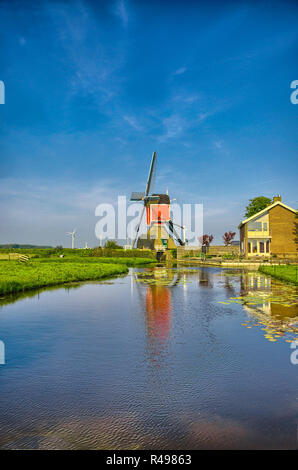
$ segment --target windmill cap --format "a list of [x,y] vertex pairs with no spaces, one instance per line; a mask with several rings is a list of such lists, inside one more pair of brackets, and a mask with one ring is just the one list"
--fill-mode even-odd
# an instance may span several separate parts
[[159,199],[154,203],[158,204],[170,204],[170,198],[168,194],[158,194],[154,193],[154,194],[151,195],[154,196],[158,196]]

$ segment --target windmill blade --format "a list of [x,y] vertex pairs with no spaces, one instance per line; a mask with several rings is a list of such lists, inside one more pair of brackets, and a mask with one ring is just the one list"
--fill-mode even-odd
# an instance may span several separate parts
[[131,195],[130,201],[142,201],[144,199],[145,193],[143,192],[133,192]]
[[177,240],[180,245],[183,246],[186,244],[182,241],[174,228],[174,225],[172,220],[170,218],[169,222],[166,222],[167,226],[168,226],[170,231]]
[[156,161],[157,155],[157,153],[153,151],[151,163],[149,171],[149,175],[148,176],[146,188],[145,197],[147,197],[150,191],[151,184],[152,180],[153,173]]
[[142,209],[141,215],[140,218],[136,231],[136,235],[132,245],[132,248],[134,248],[134,246],[138,237],[138,234],[141,224],[145,209],[145,204]]

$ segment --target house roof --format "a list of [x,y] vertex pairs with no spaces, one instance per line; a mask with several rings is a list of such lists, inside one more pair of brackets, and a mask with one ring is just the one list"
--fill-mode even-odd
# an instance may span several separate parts
[[238,227],[239,229],[248,222],[249,222],[257,218],[261,215],[272,209],[274,207],[278,205],[279,205],[295,213],[298,211],[288,206],[282,202],[280,201],[276,201],[262,210],[250,217],[244,220],[240,223]]

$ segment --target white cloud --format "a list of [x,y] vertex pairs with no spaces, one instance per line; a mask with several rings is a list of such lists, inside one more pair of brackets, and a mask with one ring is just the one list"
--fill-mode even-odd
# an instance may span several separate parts
[[176,75],[180,75],[186,72],[187,68],[185,67],[180,67],[182,68],[178,68],[173,74],[174,76]]
[[1,180],[0,193],[0,211],[5,221],[5,228],[1,232],[0,243],[26,243],[70,246],[70,242],[65,233],[77,227],[78,231],[77,246],[83,246],[87,240],[89,246],[95,246],[98,242],[95,236],[95,225],[97,221],[94,212],[97,205],[103,203],[117,204],[118,191],[121,192],[121,185],[115,180],[102,179],[90,187],[82,187],[78,182],[65,184],[39,180],[25,181],[21,179],[8,178]]

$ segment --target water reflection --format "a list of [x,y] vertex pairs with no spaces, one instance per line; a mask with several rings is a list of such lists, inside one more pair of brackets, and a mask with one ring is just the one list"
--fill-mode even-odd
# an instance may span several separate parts
[[205,268],[204,268],[198,271],[198,282],[200,286],[200,287],[204,287],[213,288],[213,279],[211,275],[209,270]]
[[158,359],[162,351],[166,348],[171,328],[171,293],[169,288],[158,286],[147,287],[146,296],[146,322],[147,336],[149,343],[149,348],[152,361],[159,363]]
[[[137,285],[137,290],[141,299],[145,313],[146,333],[148,344],[149,355],[152,363],[160,366],[160,357],[162,353],[166,348],[171,328],[171,289],[167,286],[175,286],[180,281],[182,274],[174,270],[168,269],[161,267],[149,269],[142,272],[138,271],[134,272],[134,278]],[[146,285],[145,301],[143,298],[138,282]]]
[[[298,331],[298,298],[297,287],[286,284],[256,272],[247,272],[240,275],[240,291],[238,296],[230,297],[228,302],[220,302],[225,304],[234,303],[241,303],[248,315],[248,321],[242,325],[250,328],[253,326],[261,326],[264,333],[265,338],[273,342],[284,336],[285,341],[291,342],[297,339]],[[228,280],[231,273],[226,274]]]
[[[0,322],[1,338],[7,346],[7,364],[0,370],[0,448],[87,449],[126,449],[295,448],[297,417],[297,369],[290,362],[290,346],[281,341],[268,345],[267,340],[283,334],[286,339],[296,319],[297,296],[293,288],[256,273],[208,268],[180,269],[160,267],[131,270],[131,277],[96,283],[79,284],[80,289],[56,288],[30,298],[28,293],[16,303],[1,308]],[[248,331],[240,326],[242,322],[252,330]],[[217,303],[225,298],[225,307]],[[266,340],[259,333],[263,327]]]
[[[188,281],[187,276],[198,276],[198,271],[192,270],[187,270],[164,267],[155,267],[133,272],[134,279],[137,286],[137,290],[145,313],[146,333],[148,344],[148,351],[151,362],[157,366],[161,366],[161,358],[166,351],[171,329],[172,303],[172,290],[179,284],[183,285],[184,299],[186,294]],[[145,297],[141,294],[139,282],[146,286]]]

